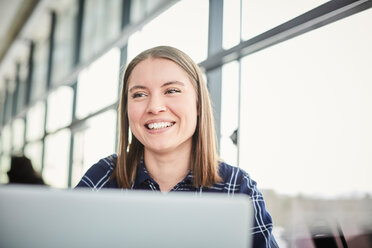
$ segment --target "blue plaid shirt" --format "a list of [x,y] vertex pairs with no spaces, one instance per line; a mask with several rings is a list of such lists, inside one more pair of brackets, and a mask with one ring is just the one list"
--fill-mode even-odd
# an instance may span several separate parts
[[[256,182],[249,177],[248,173],[239,168],[231,166],[225,163],[221,162],[219,166],[219,173],[223,181],[216,184],[209,188],[202,187],[196,188],[192,185],[193,175],[192,171],[170,191],[208,192],[216,192],[225,193],[231,195],[244,193],[248,195],[252,200],[254,208],[254,225],[251,231],[253,238],[253,247],[256,248],[260,247],[271,248],[279,247],[278,246],[272,234],[273,225],[271,216],[267,212],[262,194],[257,189]],[[76,187],[87,187],[95,191],[105,188],[118,188],[116,180],[110,178],[115,166],[115,161],[118,155],[114,155],[101,159],[88,170]],[[145,190],[160,191],[159,185],[153,180],[147,171],[144,163],[142,160],[138,166],[135,181],[132,185],[132,190]]]

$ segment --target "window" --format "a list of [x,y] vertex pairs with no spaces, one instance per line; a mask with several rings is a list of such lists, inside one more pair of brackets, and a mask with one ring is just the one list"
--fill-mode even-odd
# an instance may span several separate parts
[[33,168],[39,173],[41,173],[42,169],[42,153],[43,145],[42,141],[38,141],[34,142],[31,142],[26,145],[24,151],[25,156],[29,158],[32,162]]
[[[372,187],[369,176],[371,173],[372,127],[372,78],[370,70],[372,36],[369,28],[372,12],[370,9],[274,46],[244,58],[242,62],[242,77],[241,130],[240,163],[243,168],[247,169],[263,188],[275,189],[278,193],[293,194],[301,193],[337,197],[335,196],[367,192],[372,192]],[[354,45],[358,43],[358,50]]]
[[0,168],[0,183],[4,183],[8,182],[8,178],[6,173],[10,168],[10,157],[12,146],[11,127],[8,123],[8,125],[4,126],[1,131],[1,144],[0,163],[1,161]]
[[122,0],[91,0],[89,1],[85,1],[85,6],[83,23],[82,46],[82,55],[83,61],[87,61],[94,55],[102,49],[107,44],[118,36],[120,32],[121,18]]
[[61,80],[68,75],[72,68],[74,47],[75,25],[77,13],[77,8],[76,1],[65,1],[66,5],[57,12],[57,21],[56,21],[54,45],[53,58],[52,80],[52,84],[55,85],[61,83]]
[[28,70],[27,64],[25,62],[20,64],[19,77],[19,87],[17,103],[17,108],[16,112],[19,113],[23,109],[25,105],[26,93],[26,82],[27,78]]
[[1,148],[2,146],[2,152],[9,154],[11,153],[12,145],[12,143],[11,128],[10,123],[2,128],[1,139],[2,143]]
[[10,120],[12,116],[13,99],[14,85],[14,81],[9,79],[6,79],[5,82],[5,87],[4,92],[5,90],[4,97],[4,104],[3,111],[4,109],[3,116],[3,122],[4,124]]
[[220,154],[221,158],[228,163],[233,165],[237,165],[238,153],[237,155],[238,149],[237,148],[238,144],[233,142],[237,142],[238,120],[239,98],[239,63],[236,61],[229,63],[222,66],[222,73],[221,106],[221,127],[220,148]]
[[27,113],[27,120],[26,135],[26,139],[27,141],[31,141],[39,139],[43,137],[44,133],[44,129],[45,109],[45,104],[42,102],[38,102],[32,107],[31,107]]
[[165,2],[167,1],[165,0],[132,0],[131,2],[130,19],[131,23],[136,23],[142,20],[145,16],[153,11],[159,6]]
[[68,129],[64,129],[52,135],[48,135],[45,140],[45,157],[43,173],[42,174],[43,178],[48,185],[59,188],[66,188],[68,181],[69,156],[70,138],[70,132]]
[[263,0],[261,1],[242,1],[242,39],[245,40],[249,39],[266,31],[271,29],[280,24],[285,22],[314,8],[328,1],[328,0],[301,1],[291,0],[284,0],[280,1],[270,0]]
[[12,123],[12,137],[13,149],[18,152],[21,151],[24,145],[24,140],[25,124],[23,119],[19,118],[16,118]]
[[82,118],[100,109],[116,102],[118,97],[119,71],[120,49],[114,48],[93,63],[86,69],[81,72],[78,79],[77,94],[77,104],[76,115],[78,118]]
[[241,9],[240,8],[240,4],[241,0],[224,0],[223,7],[223,47],[224,49],[228,49],[240,43],[241,30],[240,32],[241,26],[240,13]]
[[71,87],[67,86],[61,86],[55,91],[51,93],[48,97],[47,125],[46,128],[48,132],[52,132],[58,129],[68,125],[71,121],[72,115],[72,105],[73,91]]
[[32,81],[31,94],[31,101],[35,101],[45,93],[46,91],[47,70],[48,66],[48,57],[49,41],[50,40],[46,39],[45,40],[41,40],[35,45],[34,58],[34,64]]
[[[6,103],[6,88],[0,88],[0,111],[1,109],[0,114],[0,124],[4,124],[5,123],[5,119]],[[2,80],[1,82],[0,80],[0,84],[3,84]]]
[[0,164],[1,162],[0,170],[0,183],[8,183],[9,179],[8,178],[7,173],[10,169],[10,165],[11,159],[9,155],[8,154],[4,154],[0,156]]
[[[209,9],[208,1],[204,0],[191,0],[187,1],[180,1],[146,25],[139,31],[132,35],[128,41],[128,61],[144,50],[159,45],[168,45],[173,46],[183,51],[191,57],[195,62],[200,62],[207,57],[208,37],[208,17]],[[172,26],[168,24],[172,22]]]
[[116,126],[117,119],[115,110],[110,110],[97,116],[93,117],[86,122],[83,130],[77,131],[74,135],[74,146],[73,163],[72,182],[72,186],[76,185],[88,168],[97,162],[101,158],[109,156],[115,152]]

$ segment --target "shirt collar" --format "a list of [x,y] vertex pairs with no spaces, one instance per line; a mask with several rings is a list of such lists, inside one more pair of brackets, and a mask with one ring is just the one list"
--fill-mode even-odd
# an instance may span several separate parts
[[181,181],[181,183],[190,184],[191,186],[194,176],[194,175],[192,171],[193,170],[190,170],[186,177]]
[[[138,186],[148,180],[154,181],[150,175],[149,174],[144,163],[143,159],[142,159],[137,166],[136,178],[135,179],[134,186]],[[193,172],[190,170],[186,177],[178,184],[186,184],[191,185],[193,180],[194,176]]]
[[137,169],[135,181],[134,185],[137,186],[148,180],[153,180],[146,169],[143,159],[142,159],[137,166]]

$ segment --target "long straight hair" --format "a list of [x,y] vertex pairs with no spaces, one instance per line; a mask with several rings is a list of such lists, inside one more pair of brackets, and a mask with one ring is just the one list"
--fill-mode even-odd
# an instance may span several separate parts
[[144,147],[130,131],[127,108],[128,98],[128,80],[134,68],[141,62],[149,58],[159,58],[171,60],[182,68],[188,75],[197,94],[197,106],[198,114],[196,130],[192,138],[191,163],[190,168],[194,174],[193,183],[194,187],[210,187],[221,180],[218,171],[219,160],[216,149],[216,142],[213,113],[210,99],[206,84],[199,67],[190,57],[181,51],[175,48],[167,46],[159,46],[144,51],[135,57],[128,65],[123,75],[120,101],[118,109],[119,115],[119,133],[118,156],[112,177],[116,178],[119,188],[131,188],[134,182],[136,174],[137,166],[144,154]]

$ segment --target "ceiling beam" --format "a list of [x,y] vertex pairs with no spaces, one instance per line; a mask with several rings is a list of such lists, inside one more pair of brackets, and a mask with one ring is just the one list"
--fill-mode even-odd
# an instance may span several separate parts
[[4,39],[5,40],[1,41],[0,50],[0,63],[1,63],[4,57],[14,41],[15,41],[22,28],[39,2],[39,0],[23,0],[19,8],[16,13],[12,19],[11,24],[6,32],[5,36],[4,34]]

